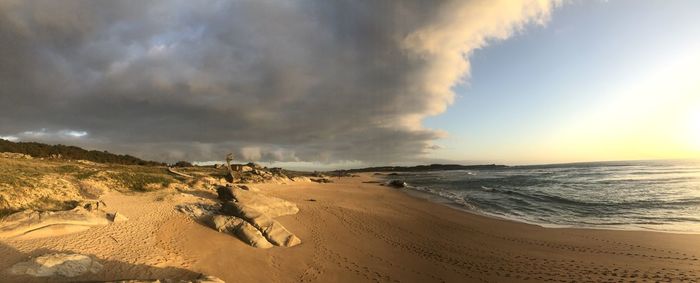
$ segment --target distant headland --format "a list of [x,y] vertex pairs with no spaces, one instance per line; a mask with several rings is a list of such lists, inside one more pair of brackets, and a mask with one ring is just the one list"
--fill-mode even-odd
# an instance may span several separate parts
[[428,165],[406,166],[387,166],[371,167],[355,169],[343,170],[337,170],[350,173],[371,172],[410,172],[433,171],[464,170],[473,170],[496,169],[500,169],[509,167],[504,165],[491,164],[483,165],[470,165],[448,164],[432,164]]

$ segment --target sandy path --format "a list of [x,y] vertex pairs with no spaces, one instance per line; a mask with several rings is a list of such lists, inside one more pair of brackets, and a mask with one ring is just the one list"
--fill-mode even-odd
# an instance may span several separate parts
[[[174,210],[173,206],[183,197],[154,203],[154,196],[113,196],[108,203],[129,217],[131,221],[92,229],[81,233],[37,241],[7,241],[0,246],[0,268],[4,269],[28,254],[40,254],[47,250],[73,251],[93,255],[108,262],[103,273],[80,279],[101,280],[120,278],[194,278],[201,272],[219,277],[229,282],[539,282],[547,281],[564,282],[608,281],[615,282],[700,281],[700,236],[645,232],[568,229],[551,229],[477,216],[415,198],[396,190],[362,182],[369,178],[343,178],[331,184],[258,185],[266,193],[296,202],[301,210],[298,215],[279,217],[279,221],[303,240],[302,246],[262,250],[249,247],[231,236],[219,233],[190,220]],[[19,279],[2,273],[1,282]]]

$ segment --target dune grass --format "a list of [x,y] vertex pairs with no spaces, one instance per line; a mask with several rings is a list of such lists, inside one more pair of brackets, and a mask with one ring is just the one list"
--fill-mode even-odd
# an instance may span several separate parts
[[145,192],[143,191],[149,191],[148,185],[153,184],[158,185],[162,187],[166,187],[172,183],[179,181],[172,176],[165,174],[144,173],[138,172],[108,172],[109,177],[115,180],[124,186],[128,190]]
[[[108,164],[100,164],[73,160],[25,159],[0,158],[0,218],[23,209],[46,210],[58,210],[71,209],[79,202],[86,199],[97,199],[105,189],[112,189],[122,192],[146,192],[166,188],[172,184],[185,184],[192,180],[170,174],[165,166],[151,166]],[[196,178],[207,177],[222,178],[225,174],[226,170],[222,168],[218,169],[211,167],[188,167],[177,169],[192,175]]]
[[[71,209],[84,199],[97,199],[101,193],[100,186],[124,192],[142,192],[164,188],[175,182],[182,182],[169,174],[166,167],[160,166],[118,165],[95,164],[66,160],[17,159],[5,158],[0,158],[0,218],[24,209],[43,210],[62,210]],[[22,197],[17,197],[17,192],[26,192],[20,193]],[[96,188],[91,187],[98,183]]]

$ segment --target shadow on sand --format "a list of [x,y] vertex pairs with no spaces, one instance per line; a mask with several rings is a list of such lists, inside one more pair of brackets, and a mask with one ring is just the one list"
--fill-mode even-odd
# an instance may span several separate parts
[[144,280],[171,279],[178,283],[181,280],[194,280],[203,277],[202,274],[181,268],[173,267],[158,267],[139,264],[133,264],[112,260],[103,259],[90,255],[98,260],[104,267],[101,271],[96,274],[89,273],[76,277],[69,278],[60,276],[44,277],[35,277],[27,275],[15,275],[10,273],[9,269],[16,263],[26,261],[33,257],[54,253],[75,253],[69,250],[62,251],[46,249],[41,249],[35,250],[29,253],[23,253],[9,246],[0,241],[0,282],[98,282],[128,280]]

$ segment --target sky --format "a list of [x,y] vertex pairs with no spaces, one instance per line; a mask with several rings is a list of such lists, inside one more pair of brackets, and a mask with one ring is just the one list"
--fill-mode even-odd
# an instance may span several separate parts
[[457,99],[444,114],[426,119],[425,125],[430,128],[440,128],[450,133],[449,137],[436,142],[444,148],[435,157],[513,164],[528,164],[608,160],[679,159],[700,157],[700,68],[700,20],[697,16],[700,6],[699,1],[571,1],[556,8],[546,25],[530,27],[506,40],[496,42],[476,51],[470,58],[472,72],[468,82],[456,87]]
[[700,70],[700,20],[695,15],[700,9],[699,1],[566,1],[456,0],[452,1],[256,0],[210,1],[0,1],[0,139],[70,144],[165,161],[219,161],[230,151],[242,160],[302,168],[340,168],[387,164],[450,163],[491,163],[524,164],[607,160],[700,158],[700,81],[695,76]]

